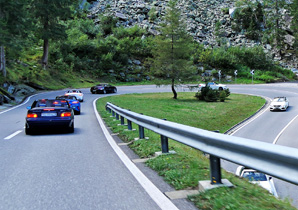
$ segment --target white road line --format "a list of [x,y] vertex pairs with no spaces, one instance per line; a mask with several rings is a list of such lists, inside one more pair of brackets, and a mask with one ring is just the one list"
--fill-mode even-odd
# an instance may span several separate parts
[[146,191],[149,195],[162,210],[178,210],[178,209],[161,191],[149,180],[125,154],[116,143],[106,128],[102,119],[98,113],[96,107],[96,102],[98,98],[93,101],[93,107],[98,121],[103,131],[103,132],[109,143],[118,156],[131,173]]
[[277,136],[274,141],[273,144],[276,144],[279,138],[282,134],[290,125],[298,116],[298,115],[294,117],[281,131]]
[[30,96],[26,99],[27,100],[22,103],[9,109],[5,110],[1,112],[0,113],[1,114],[5,113],[12,110],[17,108],[27,103],[30,99],[32,97],[36,95],[38,94],[33,95],[31,96]]
[[[254,116],[246,122],[245,122],[239,126],[239,127],[232,131],[229,135],[233,135],[232,136],[241,129],[247,125],[252,122],[259,117],[265,112],[269,109],[269,105],[267,108],[261,111]],[[270,104],[271,100],[271,99],[267,97],[258,95],[255,96],[259,96],[265,98],[269,101]],[[250,95],[252,94],[248,94],[246,95]]]
[[10,135],[4,138],[4,140],[8,140],[12,138],[22,132],[24,130],[19,130]]

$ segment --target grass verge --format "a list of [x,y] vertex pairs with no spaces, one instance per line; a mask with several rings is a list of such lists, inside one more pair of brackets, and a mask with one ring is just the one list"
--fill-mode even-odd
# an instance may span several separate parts
[[[231,94],[229,98],[225,102],[209,103],[197,101],[193,93],[182,92],[177,100],[172,99],[172,93],[134,94],[104,97],[97,101],[97,109],[107,124],[116,133],[126,142],[131,142],[130,147],[142,158],[154,157],[154,153],[161,150],[160,136],[152,132],[145,129],[145,135],[150,140],[143,140],[133,141],[138,135],[138,126],[133,124],[134,131],[127,131],[125,126],[119,126],[119,121],[110,117],[110,113],[105,111],[105,106],[106,102],[110,102],[123,108],[154,117],[192,126],[212,131],[217,129],[222,133],[229,129],[229,128],[253,114],[264,104],[265,100],[261,97],[236,94]],[[257,210],[264,209],[294,209],[288,200],[281,200],[277,199],[264,189],[223,170],[222,173],[222,178],[230,180],[234,184],[235,188],[223,188],[211,190],[188,198],[200,209],[231,209],[244,210],[253,209]],[[169,139],[169,149],[178,152],[174,155],[168,155],[150,159],[146,163],[147,165],[158,172],[164,179],[178,190],[185,189],[197,189],[199,180],[210,180],[209,167],[209,159],[202,152]]]

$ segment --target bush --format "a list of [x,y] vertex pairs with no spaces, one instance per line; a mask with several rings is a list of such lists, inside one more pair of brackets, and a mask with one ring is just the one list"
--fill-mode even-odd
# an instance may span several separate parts
[[226,98],[230,95],[230,93],[229,89],[221,91],[213,89],[206,85],[206,87],[203,87],[200,91],[195,94],[195,97],[199,100],[205,101],[208,102],[215,102],[219,100],[222,102],[224,102]]
[[227,96],[226,97],[226,92],[224,91],[220,91],[219,96],[219,100],[222,102],[224,102]]

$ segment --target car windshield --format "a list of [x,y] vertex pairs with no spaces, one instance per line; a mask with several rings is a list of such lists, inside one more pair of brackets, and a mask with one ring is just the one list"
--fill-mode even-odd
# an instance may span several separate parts
[[68,107],[68,105],[67,101],[63,100],[41,100],[37,101],[37,102],[34,107]]
[[78,99],[74,96],[66,95],[62,95],[64,96],[57,96],[56,99],[67,99],[76,100]]
[[284,102],[285,100],[285,98],[274,98],[274,100],[272,101],[277,102]]
[[267,181],[266,175],[262,173],[258,172],[248,171],[246,171],[243,173],[243,177],[249,180],[250,181]]

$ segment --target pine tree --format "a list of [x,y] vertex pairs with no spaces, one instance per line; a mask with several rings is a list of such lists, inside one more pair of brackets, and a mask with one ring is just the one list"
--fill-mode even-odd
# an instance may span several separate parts
[[177,0],[171,0],[168,5],[168,9],[166,11],[166,15],[164,16],[162,24],[160,26],[160,30],[161,34],[156,37],[154,41],[155,45],[153,51],[153,56],[152,60],[151,72],[154,77],[158,79],[157,84],[162,85],[167,85],[170,80],[171,87],[174,97],[172,98],[177,99],[177,93],[175,89],[175,84],[182,83],[191,77],[193,77],[195,73],[195,69],[191,60],[191,55],[193,51],[193,40],[189,34],[188,36],[186,29],[186,25],[181,19],[181,15],[179,10],[177,7]]
[[266,10],[266,23],[265,27],[266,29],[266,33],[269,38],[269,42],[273,43],[279,50],[281,54],[281,49],[283,45],[283,38],[285,34],[286,34],[284,29],[282,27],[282,15],[281,10],[287,7],[285,6],[287,5],[285,0],[265,0],[264,2],[265,4]]
[[72,14],[71,5],[78,5],[78,1],[70,0],[33,0],[32,11],[33,16],[35,17],[38,22],[37,24],[38,28],[37,33],[38,37],[43,40],[43,49],[42,64],[44,68],[48,65],[49,42],[51,40],[57,40],[66,39],[66,35],[65,28],[61,21],[70,18]]

